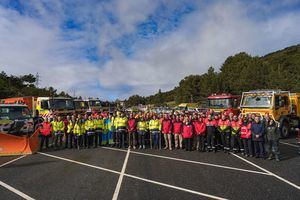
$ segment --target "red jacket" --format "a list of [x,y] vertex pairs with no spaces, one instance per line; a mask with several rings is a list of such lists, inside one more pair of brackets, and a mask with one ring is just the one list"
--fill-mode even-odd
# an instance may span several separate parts
[[193,134],[193,128],[192,124],[188,124],[190,125],[183,125],[183,129],[182,134],[183,138],[188,139],[188,138],[192,138]]
[[129,119],[128,122],[128,132],[132,132],[136,131],[136,121],[133,117],[133,119]]
[[195,131],[196,136],[197,135],[201,135],[205,136],[206,132],[206,124],[204,122],[197,121],[193,122],[193,123]]
[[49,122],[43,122],[42,124],[42,128],[41,126],[40,131],[42,135],[46,136],[50,135],[52,130],[51,123]]
[[176,120],[174,123],[173,121],[173,133],[176,134],[181,134],[182,133],[182,129],[183,123],[180,121],[177,122]]
[[162,122],[162,133],[165,134],[171,134],[172,132],[172,123],[170,119],[164,119]]
[[248,125],[242,125],[240,133],[241,133],[240,136],[242,139],[247,139],[251,138],[251,123],[246,124]]
[[231,128],[233,129],[237,129],[241,128],[242,124],[242,122],[240,121],[231,121]]
[[205,122],[206,126],[217,126],[218,125],[217,121],[213,119],[214,120],[209,121],[208,119],[209,118],[205,119]]

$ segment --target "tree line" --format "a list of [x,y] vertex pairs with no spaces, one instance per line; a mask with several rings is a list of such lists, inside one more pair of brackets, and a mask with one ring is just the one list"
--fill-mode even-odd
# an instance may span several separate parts
[[59,92],[55,89],[52,87],[48,87],[40,88],[36,86],[36,81],[37,81],[35,76],[31,74],[19,76],[9,75],[7,75],[3,70],[0,74],[0,99],[11,97],[26,96],[55,96],[53,97],[60,96],[69,97],[71,96],[67,93],[63,91]]
[[190,75],[181,80],[178,85],[172,90],[165,92],[159,90],[156,94],[144,97],[145,96],[136,95],[130,96],[125,102],[127,106],[132,106],[140,104],[146,104],[163,105],[170,101],[174,101],[178,104],[183,102],[188,103],[197,103],[204,102],[207,96],[211,95],[213,93],[223,93],[240,94],[244,91],[259,89],[276,89],[287,90],[293,92],[300,92],[300,45],[295,45],[276,52],[271,53],[261,57],[256,56],[252,56],[244,52],[242,52],[227,58],[218,71],[216,71],[214,67],[210,67],[206,73],[199,75]]

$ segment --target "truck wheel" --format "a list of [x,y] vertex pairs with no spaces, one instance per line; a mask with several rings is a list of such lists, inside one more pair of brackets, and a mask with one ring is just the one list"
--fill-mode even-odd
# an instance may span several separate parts
[[283,138],[287,138],[289,135],[290,131],[290,127],[288,122],[286,121],[284,121],[280,129],[281,137]]

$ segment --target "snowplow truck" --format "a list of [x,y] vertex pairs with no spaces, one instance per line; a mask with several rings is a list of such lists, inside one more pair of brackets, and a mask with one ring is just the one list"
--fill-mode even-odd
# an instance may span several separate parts
[[255,114],[261,116],[259,117],[264,117],[267,112],[272,119],[273,119],[278,123],[280,132],[282,137],[284,138],[288,137],[292,129],[298,127],[300,122],[300,93],[290,93],[289,91],[275,90],[253,90],[255,91],[243,92],[240,106],[242,115]]

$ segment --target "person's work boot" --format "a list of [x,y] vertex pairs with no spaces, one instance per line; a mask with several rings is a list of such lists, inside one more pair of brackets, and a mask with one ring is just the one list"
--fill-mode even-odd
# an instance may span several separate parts
[[272,154],[269,154],[268,160],[272,160]]
[[278,163],[280,160],[278,155],[275,155],[275,159]]

